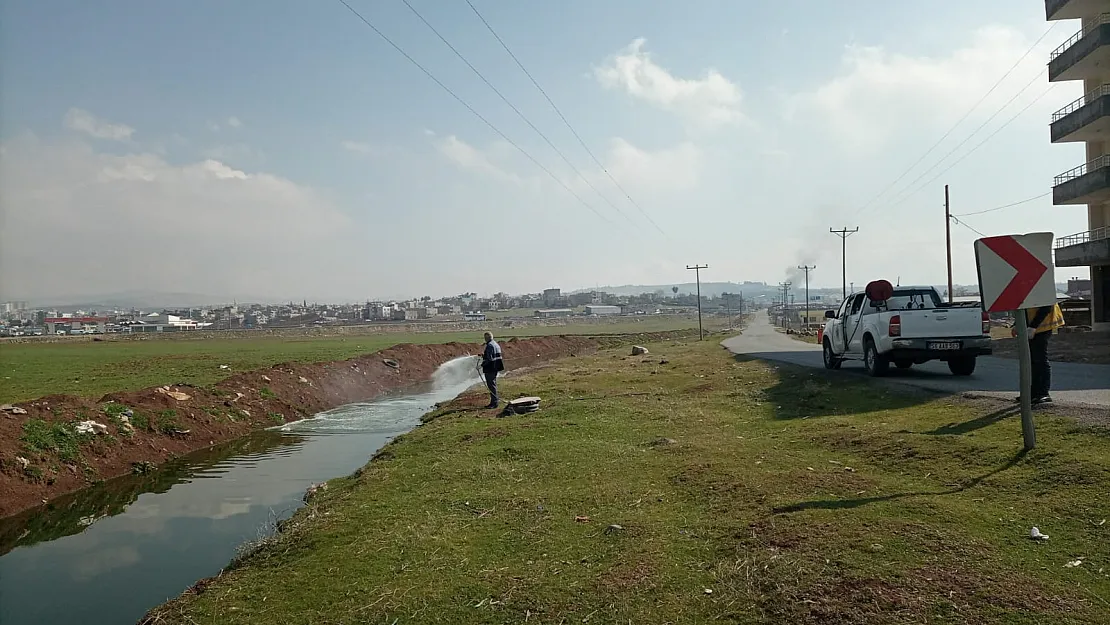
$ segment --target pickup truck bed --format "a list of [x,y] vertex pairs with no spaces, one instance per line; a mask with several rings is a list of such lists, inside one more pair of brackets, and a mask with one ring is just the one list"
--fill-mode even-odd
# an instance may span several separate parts
[[969,375],[974,372],[977,356],[991,354],[991,341],[988,320],[980,307],[972,305],[948,305],[941,302],[939,295],[932,287],[898,287],[891,298],[884,302],[871,302],[862,292],[849,296],[837,311],[828,311],[823,345],[826,368],[838,368],[844,360],[862,360],[870,373],[875,376],[884,375],[891,363],[905,369],[931,360],[945,361],[954,375]]

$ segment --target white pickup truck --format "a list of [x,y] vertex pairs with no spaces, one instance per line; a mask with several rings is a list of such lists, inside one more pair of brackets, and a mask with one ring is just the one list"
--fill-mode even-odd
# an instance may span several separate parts
[[853,293],[843,302],[838,310],[825,312],[826,321],[823,339],[824,366],[829,369],[839,369],[844,360],[862,360],[869,374],[875,377],[885,375],[891,363],[903,370],[931,360],[945,361],[953,375],[968,376],[975,371],[977,356],[991,354],[991,343],[989,317],[978,304],[944,304],[937,290],[930,286],[894,286],[892,297],[884,301],[870,301],[865,293]]

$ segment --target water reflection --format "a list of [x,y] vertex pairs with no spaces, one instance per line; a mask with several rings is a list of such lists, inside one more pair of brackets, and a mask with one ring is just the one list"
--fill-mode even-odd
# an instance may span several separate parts
[[411,429],[434,404],[453,397],[476,381],[471,359],[459,359],[441,367],[429,388],[421,393],[348,406],[192,455],[147,474],[114,480],[0,523],[0,624],[79,623],[86,625],[134,622],[153,606],[175,596],[198,579],[216,574],[233,556],[238,545],[258,537],[260,528],[287,517],[301,505],[301,496],[310,484],[353,472],[390,439]]
[[63,496],[50,502],[6,519],[0,519],[0,557],[18,546],[27,546],[82,532],[90,525],[103,518],[120,514],[143,493],[164,493],[173,486],[194,478],[219,474],[218,464],[232,457],[244,461],[271,453],[282,447],[295,447],[305,440],[303,436],[284,435],[278,432],[266,431],[196,452],[184,458],[166,463],[156,471],[144,474],[121,477],[73,494]]

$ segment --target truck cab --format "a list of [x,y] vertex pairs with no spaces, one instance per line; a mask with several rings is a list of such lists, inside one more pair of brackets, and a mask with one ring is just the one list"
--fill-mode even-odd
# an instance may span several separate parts
[[974,372],[977,356],[991,354],[991,343],[989,317],[978,304],[950,304],[943,302],[935,288],[930,286],[900,286],[894,288],[891,297],[881,301],[870,300],[865,292],[850,294],[837,310],[825,312],[826,322],[822,347],[826,368],[836,369],[846,360],[862,360],[871,376],[883,376],[892,363],[901,370],[933,360],[945,361],[953,375],[966,376]]

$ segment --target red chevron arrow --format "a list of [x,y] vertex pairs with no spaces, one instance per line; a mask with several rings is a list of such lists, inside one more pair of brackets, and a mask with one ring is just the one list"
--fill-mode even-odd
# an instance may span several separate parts
[[1024,301],[1046,271],[1048,267],[1011,236],[998,236],[980,239],[983,244],[1016,270],[1016,274],[994,302],[987,308],[991,311],[1018,310]]

